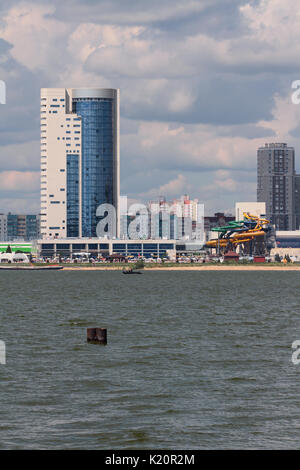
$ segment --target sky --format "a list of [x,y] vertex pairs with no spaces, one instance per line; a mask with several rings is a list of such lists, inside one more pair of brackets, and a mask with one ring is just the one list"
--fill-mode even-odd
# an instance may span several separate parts
[[300,79],[300,6],[293,0],[151,0],[100,0],[36,1],[0,0],[0,79],[5,81],[7,89],[6,105],[0,104],[0,212],[39,213],[40,161],[40,87],[103,87],[120,88],[121,136],[121,193],[136,203],[163,196],[170,200],[186,193],[204,203],[206,215],[217,211],[234,212],[235,201],[256,201],[256,149],[267,142],[286,142],[296,149],[296,168],[300,170],[300,106],[292,103],[292,81]]

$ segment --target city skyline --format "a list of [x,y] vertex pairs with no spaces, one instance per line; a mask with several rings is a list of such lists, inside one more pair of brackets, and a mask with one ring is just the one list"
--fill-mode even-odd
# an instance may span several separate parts
[[2,23],[0,29],[1,78],[7,84],[7,102],[1,106],[0,120],[2,131],[0,151],[0,212],[39,213],[39,90],[43,87],[89,87],[121,89],[121,194],[127,194],[131,201],[143,202],[164,195],[170,199],[186,193],[204,203],[208,214],[218,210],[234,213],[234,202],[240,200],[256,200],[256,151],[267,142],[286,142],[296,150],[296,172],[299,166],[297,154],[300,148],[300,107],[291,102],[291,83],[299,77],[297,64],[299,31],[299,19],[294,15],[292,2],[285,3],[285,21],[290,27],[282,26],[282,11],[278,2],[260,1],[250,5],[247,1],[229,2],[164,2],[164,8],[157,9],[157,3],[116,1],[112,7],[105,1],[89,2],[89,8],[81,8],[83,3],[77,0],[73,14],[69,6],[55,1],[50,6],[39,2],[1,2]]

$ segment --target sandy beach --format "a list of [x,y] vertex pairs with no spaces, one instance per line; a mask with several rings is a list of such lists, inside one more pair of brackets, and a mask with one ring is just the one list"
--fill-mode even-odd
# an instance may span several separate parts
[[[300,271],[300,265],[288,265],[278,266],[270,265],[272,266],[262,265],[236,265],[238,266],[230,265],[203,265],[199,266],[184,266],[160,267],[144,268],[143,271],[263,271]],[[68,270],[74,271],[78,270],[91,271],[97,270],[101,271],[112,270],[122,270],[125,268],[116,266],[108,267],[109,266],[101,267],[97,267],[93,266],[89,267],[72,266],[68,266],[63,269]]]

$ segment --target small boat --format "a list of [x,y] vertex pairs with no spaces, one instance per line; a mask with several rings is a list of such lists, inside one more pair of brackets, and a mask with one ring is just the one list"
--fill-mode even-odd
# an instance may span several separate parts
[[126,268],[122,271],[124,275],[125,274],[142,274],[142,272],[133,270],[132,268]]

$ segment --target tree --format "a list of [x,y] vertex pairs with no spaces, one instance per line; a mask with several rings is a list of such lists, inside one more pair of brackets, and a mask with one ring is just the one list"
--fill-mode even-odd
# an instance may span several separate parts
[[281,262],[281,259],[278,253],[276,253],[275,256],[275,262]]
[[8,245],[6,251],[6,253],[12,253],[12,251],[10,245]]
[[143,260],[138,260],[135,264],[134,269],[143,269],[145,265],[145,264]]

